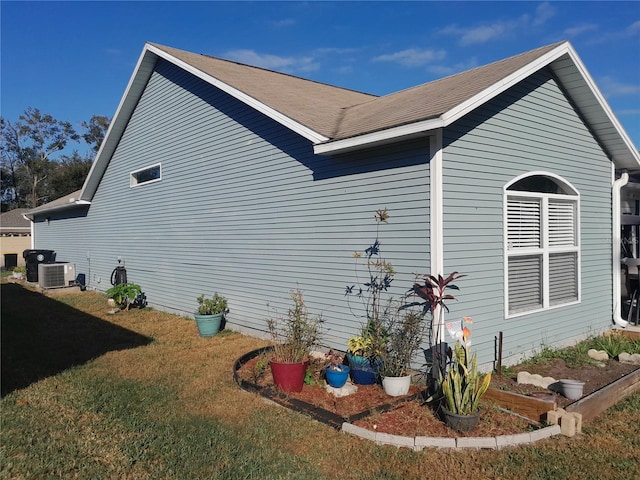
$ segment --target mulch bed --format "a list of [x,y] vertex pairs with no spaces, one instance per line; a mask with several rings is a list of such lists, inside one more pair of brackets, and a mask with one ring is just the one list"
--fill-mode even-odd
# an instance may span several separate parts
[[542,426],[535,421],[523,418],[500,409],[490,402],[483,402],[481,419],[477,428],[467,434],[461,434],[448,428],[424,399],[425,391],[417,386],[413,385],[408,395],[397,397],[389,397],[379,385],[359,385],[356,393],[345,397],[337,398],[326,391],[324,381],[320,376],[322,363],[313,364],[309,370],[316,373],[311,378],[313,385],[305,384],[301,392],[286,394],[274,386],[268,363],[270,348],[249,353],[237,361],[234,370],[235,381],[244,389],[253,391],[282,405],[307,414],[336,428],[340,428],[344,421],[375,431],[406,436],[456,437],[465,436],[491,436],[521,433]]

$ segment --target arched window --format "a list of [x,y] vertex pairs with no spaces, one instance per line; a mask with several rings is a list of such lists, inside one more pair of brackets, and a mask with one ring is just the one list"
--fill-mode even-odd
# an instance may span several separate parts
[[504,218],[505,226],[506,316],[514,316],[578,302],[580,298],[579,194],[568,182],[557,176],[543,172],[535,172],[516,178],[504,187],[505,211]]

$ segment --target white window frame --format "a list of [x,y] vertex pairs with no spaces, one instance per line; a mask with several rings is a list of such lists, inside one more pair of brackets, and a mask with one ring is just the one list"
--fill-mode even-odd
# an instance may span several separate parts
[[[150,184],[158,182],[162,180],[162,167],[161,163],[155,163],[157,164],[150,165],[131,172],[130,173],[130,186],[131,188]],[[159,177],[155,179],[139,182],[136,175],[144,171],[154,169],[159,168]]]
[[[581,268],[580,219],[580,193],[568,181],[557,175],[547,172],[535,171],[518,176],[505,185],[503,191],[503,202],[504,280],[504,306],[505,318],[512,318],[581,303]],[[509,259],[523,256],[536,256],[541,258],[541,281],[542,303],[540,307],[510,312],[509,307]],[[540,245],[515,248],[509,244],[508,215],[509,200],[519,198],[539,201],[541,206],[540,215]],[[550,264],[549,259],[552,254],[575,253],[576,257],[576,277],[577,299],[572,301],[550,305]],[[574,240],[573,245],[552,246],[549,236],[549,204],[554,202],[569,203],[574,206],[573,228]],[[532,176],[546,176],[561,186],[564,190],[573,193],[563,194],[553,194],[547,193],[510,190],[512,186],[521,180]]]

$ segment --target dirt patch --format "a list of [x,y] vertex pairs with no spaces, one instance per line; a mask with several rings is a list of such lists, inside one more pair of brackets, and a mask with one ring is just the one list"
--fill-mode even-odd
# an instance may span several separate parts
[[[379,385],[359,385],[356,393],[339,399],[326,390],[322,372],[323,362],[312,362],[309,368],[308,383],[303,386],[302,392],[285,394],[274,386],[268,362],[270,353],[266,352],[249,359],[239,365],[236,371],[236,380],[243,385],[287,407],[307,413],[337,428],[345,421],[374,431],[406,436],[455,437],[465,436],[448,428],[425,398],[426,392],[419,386],[413,385],[408,395],[401,397],[389,397]],[[491,387],[531,396],[553,394],[559,407],[566,406],[573,402],[561,395],[539,387],[517,384],[516,377],[518,371],[526,371],[557,379],[570,378],[586,382],[583,394],[587,395],[613,382],[635,370],[638,366],[622,364],[612,359],[599,365],[586,365],[578,368],[569,366],[561,359],[554,359],[544,364],[531,365],[510,369],[508,375],[494,375]],[[489,400],[483,400],[481,418],[477,428],[470,432],[466,436],[493,436],[523,433],[544,426],[539,423],[505,410]]]
[[638,365],[624,364],[612,359],[605,362],[582,365],[578,367],[568,366],[562,358],[555,358],[543,363],[527,365],[520,365],[509,369],[509,373],[501,376],[493,374],[491,387],[527,395],[531,395],[540,392],[553,393],[558,407],[563,408],[573,402],[559,394],[531,385],[517,383],[517,373],[523,371],[533,374],[538,374],[544,377],[552,377],[557,380],[564,379],[572,379],[584,382],[583,395],[588,395],[638,369]]

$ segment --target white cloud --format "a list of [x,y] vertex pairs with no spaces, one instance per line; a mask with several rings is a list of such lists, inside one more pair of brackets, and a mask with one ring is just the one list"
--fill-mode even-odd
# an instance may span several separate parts
[[464,46],[467,46],[486,42],[504,37],[508,33],[514,31],[518,28],[518,21],[497,21],[493,23],[472,27],[460,27],[456,25],[447,26],[439,31],[443,34],[457,36],[461,37],[459,43]]
[[549,2],[545,2],[538,5],[533,15],[525,14],[513,19],[505,19],[479,25],[468,27],[461,27],[457,25],[449,25],[440,30],[439,33],[447,35],[460,36],[459,44],[463,46],[474,45],[505,38],[512,34],[518,33],[520,35],[526,34],[526,31],[536,27],[540,27],[555,15],[555,9]]
[[621,83],[609,76],[604,76],[597,82],[606,97],[625,96],[640,95],[640,84],[627,84]]
[[635,37],[640,34],[640,21],[635,21],[624,29],[615,31],[606,32],[596,37],[590,38],[587,44],[592,45],[599,44],[607,42],[616,42],[623,41],[626,39]]
[[585,33],[592,32],[598,30],[598,25],[594,24],[580,24],[582,25],[577,25],[573,27],[568,28],[564,30],[564,35],[568,37],[576,37]]
[[640,20],[636,21],[628,27],[627,26],[626,33],[630,36],[632,36],[637,34],[640,33]]
[[376,62],[394,62],[407,67],[419,67],[437,60],[441,60],[446,57],[446,52],[443,50],[425,49],[415,49],[413,48],[400,51],[390,54],[380,55],[372,60]]
[[295,19],[287,18],[289,19],[284,19],[272,22],[272,26],[278,28],[286,27],[297,24]]
[[317,71],[319,66],[312,57],[285,57],[269,54],[262,54],[253,50],[245,49],[227,51],[222,57],[239,62],[272,70],[282,71],[288,73]]
[[539,5],[536,9],[535,15],[532,22],[532,25],[537,27],[542,25],[555,15],[556,9],[548,2],[544,2]]

